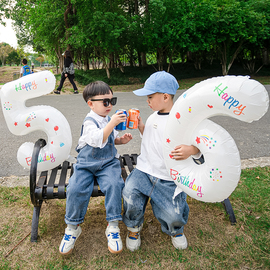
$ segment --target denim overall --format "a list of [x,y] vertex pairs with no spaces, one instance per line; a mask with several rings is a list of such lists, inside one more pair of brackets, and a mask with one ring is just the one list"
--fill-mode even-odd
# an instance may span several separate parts
[[[87,144],[81,149],[77,150],[79,153],[77,158],[77,162],[74,166],[74,172],[69,181],[67,188],[66,213],[65,218],[66,224],[76,225],[82,223],[84,219],[93,189],[94,183],[94,177],[96,177],[100,188],[105,196],[106,221],[118,220],[122,220],[121,212],[122,208],[122,190],[124,186],[124,182],[121,176],[121,168],[119,160],[115,156],[117,151],[114,145],[114,134],[113,132],[108,136],[108,141],[104,148],[94,147]],[[99,128],[97,121],[91,117],[86,117],[84,121],[89,120],[93,121],[97,126]],[[82,127],[81,135],[83,131],[83,125]]]

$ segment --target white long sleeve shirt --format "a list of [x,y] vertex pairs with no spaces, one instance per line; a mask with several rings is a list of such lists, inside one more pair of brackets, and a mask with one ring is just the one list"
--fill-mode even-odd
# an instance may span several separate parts
[[[103,131],[104,127],[108,124],[109,120],[109,116],[103,117],[97,114],[93,111],[91,109],[90,113],[88,113],[86,117],[91,117],[96,120],[99,125],[99,129],[94,122],[90,120],[86,120],[83,124],[84,125],[83,129],[83,133],[79,139],[78,144],[78,149],[80,149],[86,145],[87,144],[93,147],[97,147],[102,148],[107,144],[108,138],[103,144]],[[118,132],[114,129],[114,139],[118,136]]]

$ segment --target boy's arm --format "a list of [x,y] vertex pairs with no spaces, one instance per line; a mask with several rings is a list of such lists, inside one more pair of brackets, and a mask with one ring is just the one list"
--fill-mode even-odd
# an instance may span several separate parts
[[199,153],[200,152],[198,148],[192,145],[179,145],[178,147],[177,145],[173,151],[171,151],[172,158],[176,160],[184,160],[191,156],[191,155],[195,155]]

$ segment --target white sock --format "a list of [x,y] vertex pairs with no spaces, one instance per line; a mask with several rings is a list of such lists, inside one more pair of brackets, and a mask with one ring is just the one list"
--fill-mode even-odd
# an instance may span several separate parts
[[75,230],[77,229],[78,225],[67,224],[67,227]]
[[108,224],[109,227],[113,226],[115,226],[113,227],[118,226],[118,220],[113,220],[115,221],[110,221]]

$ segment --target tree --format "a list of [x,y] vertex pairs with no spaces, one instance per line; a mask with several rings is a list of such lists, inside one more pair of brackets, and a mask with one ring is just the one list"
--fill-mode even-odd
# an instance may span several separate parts
[[9,8],[9,4],[10,0],[0,0],[0,24],[4,25],[5,27],[5,21],[4,23],[3,18],[9,18],[9,12],[8,14]]
[[75,63],[87,70],[90,62],[101,61],[109,78],[110,76],[110,68],[117,67],[124,73],[122,62],[127,54],[131,66],[136,62],[141,66],[146,65],[146,53],[149,58],[155,56],[158,66],[157,70],[170,70],[174,59],[178,58],[184,61],[189,57],[193,61],[196,68],[200,70],[207,55],[211,55],[211,61],[218,57],[221,63],[223,75],[227,75],[237,56],[243,56],[248,61],[258,61],[262,53],[256,53],[263,49],[264,63],[266,63],[269,56],[268,48],[270,43],[270,0],[150,0],[57,0],[53,1],[47,0],[1,0],[4,8],[0,7],[0,21],[2,12],[7,5],[14,2],[14,8],[6,13],[14,20],[20,45],[31,44],[39,54],[48,55],[61,69],[63,65],[62,53],[69,48],[73,54]]
[[119,7],[120,1],[109,1],[109,4],[101,1],[91,1],[91,5],[90,5],[84,1],[76,1],[77,5],[76,12],[79,22],[70,29],[71,33],[68,42],[73,48],[82,52],[81,57],[88,55],[86,54],[92,55],[102,60],[108,78],[110,78],[109,66],[114,67],[114,63],[116,60],[121,67],[122,65],[120,59],[120,52],[126,43],[125,32],[128,27],[128,22],[121,8]]
[[214,13],[213,32],[215,39],[215,47],[216,47],[220,57],[222,68],[222,74],[227,75],[234,61],[245,43],[255,43],[258,37],[262,37],[264,34],[268,36],[265,26],[267,22],[263,14],[255,11],[250,4],[252,1],[242,1],[220,0],[216,0]]
[[40,67],[41,67],[43,62],[44,62],[44,57],[42,55],[38,57],[37,56],[36,61],[38,61],[40,63]]
[[0,58],[3,66],[5,65],[6,61],[6,59],[8,56],[12,51],[13,50],[14,50],[9,44],[2,42],[4,43],[0,43]]
[[6,59],[6,63],[10,65],[11,66],[13,64],[18,65],[16,66],[20,65],[21,61],[20,57],[15,49],[13,49],[8,55]]

